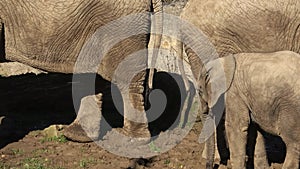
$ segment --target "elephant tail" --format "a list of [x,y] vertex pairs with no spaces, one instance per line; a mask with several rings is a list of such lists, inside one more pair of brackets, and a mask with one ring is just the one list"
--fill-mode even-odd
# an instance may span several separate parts
[[150,68],[149,76],[148,81],[148,86],[150,90],[153,88],[153,84],[154,72],[155,72],[154,68],[158,57],[159,51],[158,49],[160,48],[162,39],[163,29],[163,5],[162,0],[152,0],[152,10],[153,14],[152,19],[152,25],[153,23],[151,34],[151,38],[154,38],[154,42],[153,49],[154,49],[151,56]]
[[5,38],[4,29],[4,25],[1,18],[0,19],[0,62],[2,62],[6,61],[5,56],[5,41],[4,36]]

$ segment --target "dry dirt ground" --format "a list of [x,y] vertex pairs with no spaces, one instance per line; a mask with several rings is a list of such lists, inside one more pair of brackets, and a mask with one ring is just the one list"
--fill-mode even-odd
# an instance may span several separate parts
[[[116,169],[125,168],[129,165],[130,161],[128,158],[120,157],[106,151],[94,143],[76,143],[68,141],[61,137],[51,139],[47,139],[37,131],[33,131],[17,142],[12,143],[0,150],[1,157],[0,164],[0,168],[30,168],[42,169],[47,168],[51,169],[74,168],[84,168],[107,169]],[[194,129],[178,146],[166,153],[160,155],[149,160],[149,162],[145,162],[147,167],[141,165],[136,168],[151,168],[155,169],[168,168],[189,169],[204,168],[203,161],[201,158],[201,152],[202,146],[196,142],[198,132]],[[152,149],[149,145],[149,149]]]

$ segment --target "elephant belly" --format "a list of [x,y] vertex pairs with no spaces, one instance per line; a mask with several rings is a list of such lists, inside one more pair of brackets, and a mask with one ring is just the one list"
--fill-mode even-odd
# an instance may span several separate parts
[[[118,19],[131,14],[146,12],[150,10],[150,1],[140,1],[124,0],[122,4],[117,0],[98,0],[86,1],[82,0],[72,1],[64,1],[60,0],[48,1],[15,1],[5,0],[0,2],[1,9],[7,9],[0,12],[0,17],[4,23],[5,32],[5,49],[6,59],[27,64],[34,67],[53,72],[73,73],[74,69],[74,65],[78,62],[78,57],[84,45],[98,29]],[[143,49],[147,49],[148,39],[148,34],[150,27],[150,15],[139,19],[128,19],[128,24],[132,25],[136,24],[136,28],[140,34],[118,39],[115,37],[105,36],[105,34],[120,35],[109,29],[103,30],[103,35],[98,38],[101,46],[98,50],[106,51],[101,58],[105,58],[101,65],[103,68],[95,71],[104,76],[107,80],[111,80],[112,72],[123,59],[131,54]],[[88,63],[96,65],[92,62],[98,62],[100,56],[94,56],[88,55]],[[112,46],[108,45],[113,39],[117,42]],[[146,60],[147,56],[144,54],[141,56]],[[113,28],[117,31],[117,25]],[[127,29],[122,27],[121,30]],[[87,67],[91,65],[87,64]]]

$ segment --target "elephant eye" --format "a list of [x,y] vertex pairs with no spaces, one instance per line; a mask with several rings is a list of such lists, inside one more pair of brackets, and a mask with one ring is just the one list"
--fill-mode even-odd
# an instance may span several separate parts
[[203,96],[203,90],[201,86],[198,90],[198,92],[200,96]]
[[210,77],[208,71],[205,75],[205,82],[207,83],[209,81]]

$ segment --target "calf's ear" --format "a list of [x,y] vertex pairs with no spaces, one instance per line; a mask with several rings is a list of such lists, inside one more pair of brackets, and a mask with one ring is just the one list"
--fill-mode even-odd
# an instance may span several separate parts
[[208,104],[209,108],[212,108],[217,102],[220,96],[227,91],[230,87],[234,78],[234,76],[236,68],[236,63],[234,55],[233,56],[232,54],[225,57],[214,60],[210,62],[206,65],[206,70],[208,70],[209,77],[208,82]]

